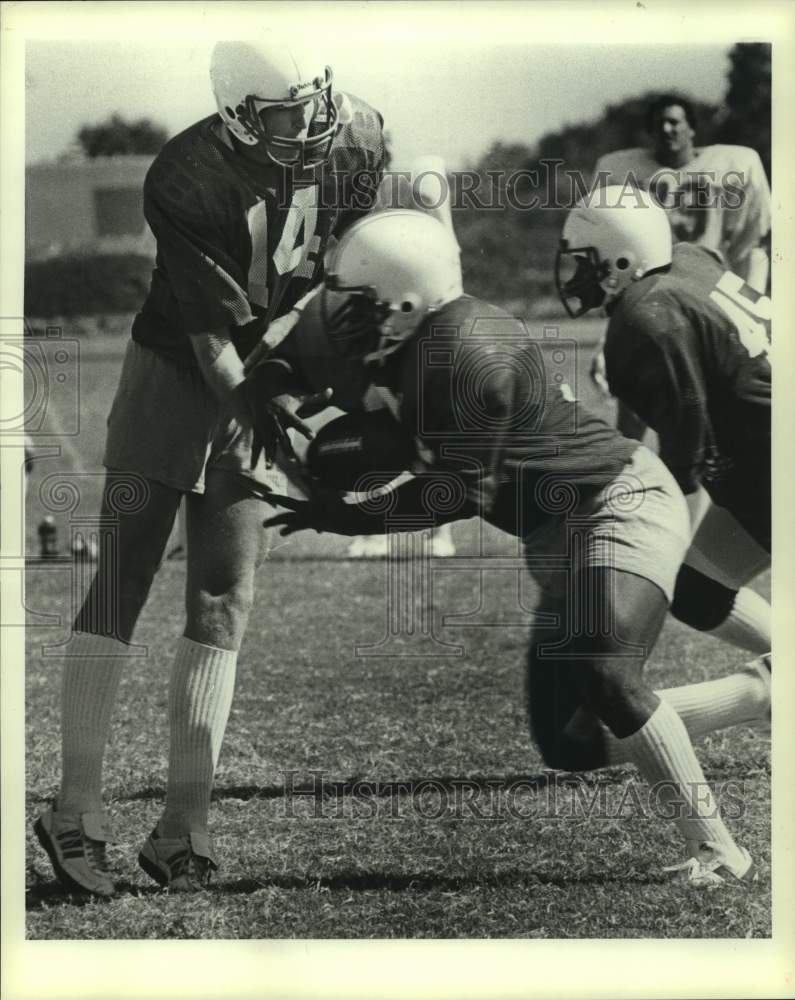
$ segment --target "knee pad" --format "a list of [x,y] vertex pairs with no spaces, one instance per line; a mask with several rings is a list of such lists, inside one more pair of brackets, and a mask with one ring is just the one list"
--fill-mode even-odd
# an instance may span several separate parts
[[732,611],[737,592],[683,563],[678,572],[671,612],[678,620],[699,631],[710,631],[724,622]]

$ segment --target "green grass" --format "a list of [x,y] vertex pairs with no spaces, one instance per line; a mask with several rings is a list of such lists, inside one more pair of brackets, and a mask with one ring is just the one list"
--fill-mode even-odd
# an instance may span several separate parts
[[[27,933],[30,938],[365,938],[764,937],[770,935],[770,741],[743,727],[717,734],[697,747],[707,776],[712,783],[740,782],[742,813],[728,822],[758,863],[761,879],[749,888],[704,895],[664,880],[660,866],[680,860],[679,840],[671,824],[650,819],[629,807],[643,788],[631,768],[603,773],[604,819],[571,812],[575,789],[561,787],[557,810],[551,807],[550,778],[528,736],[524,698],[524,657],[526,612],[518,605],[516,573],[489,573],[481,596],[477,570],[451,572],[445,562],[433,578],[434,635],[464,648],[463,656],[360,656],[354,647],[378,642],[386,635],[385,564],[339,561],[347,541],[307,533],[276,549],[259,573],[255,607],[240,659],[235,700],[219,767],[211,820],[222,865],[214,890],[200,898],[168,897],[136,866],[137,851],[160,813],[165,787],[167,677],[182,618],[183,563],[163,564],[136,637],[149,651],[123,678],[104,776],[116,841],[110,852],[122,891],[109,903],[84,903],[63,895],[29,826],[58,787],[60,660],[42,656],[42,646],[64,640],[73,610],[71,565],[30,566],[26,602],[32,613],[60,615],[62,626],[43,628],[31,614],[27,640]],[[30,481],[27,532],[29,551],[36,550],[36,526],[44,510],[38,488],[50,472],[89,472],[79,480],[84,512],[97,510],[105,416],[118,378],[121,342],[94,335],[81,339],[81,432],[59,458],[39,460]],[[648,666],[657,687],[721,676],[743,661],[742,654],[669,621]],[[491,627],[445,627],[443,616],[475,611],[483,595]],[[477,552],[477,524],[468,521],[453,528],[461,554]],[[513,541],[487,529],[485,551],[510,555]],[[580,353],[579,394],[588,400],[587,348]],[[310,795],[318,771],[325,776],[327,799]],[[393,651],[413,653],[420,638],[405,638]],[[56,514],[63,544],[70,530],[67,514]],[[593,345],[599,327],[583,325],[585,345]]]
[[[745,727],[716,735],[698,747],[706,775],[712,783],[740,782],[742,815],[728,822],[759,864],[761,879],[751,887],[706,895],[666,881],[659,868],[680,859],[680,844],[672,825],[640,814],[632,805],[644,788],[629,768],[603,774],[605,819],[572,814],[575,792],[561,786],[553,809],[548,776],[527,734],[523,690],[524,628],[438,629],[438,636],[465,645],[463,657],[356,657],[353,647],[382,638],[384,613],[384,563],[319,562],[267,563],[260,574],[255,613],[240,659],[236,696],[221,760],[211,820],[223,866],[213,892],[198,899],[163,895],[136,865],[137,850],[162,808],[166,768],[166,698],[168,667],[179,629],[183,566],[163,567],[138,634],[150,653],[123,678],[105,778],[116,841],[111,856],[122,886],[115,901],[80,905],[62,894],[28,826],[27,931],[30,938],[171,938],[761,937],[770,935],[769,742]],[[27,803],[30,822],[57,788],[59,672],[40,656],[40,645],[62,640],[66,630],[30,628],[27,691]],[[742,656],[671,621],[649,665],[656,686],[726,674]],[[442,572],[434,589],[435,617],[475,606],[477,586],[473,574]],[[69,615],[65,569],[43,568],[29,571],[29,589],[38,609]],[[505,607],[514,599],[507,578],[493,584]],[[317,772],[323,772],[328,797],[316,799]]]

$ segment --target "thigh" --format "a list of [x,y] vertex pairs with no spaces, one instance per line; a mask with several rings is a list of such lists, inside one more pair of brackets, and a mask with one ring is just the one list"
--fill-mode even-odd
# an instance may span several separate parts
[[583,500],[568,513],[549,520],[525,539],[529,570],[537,583],[557,596],[572,595],[572,580],[580,572],[601,567],[623,572],[631,578],[640,577],[657,586],[669,600],[673,599],[676,577],[687,548],[691,533],[687,504],[673,478],[658,457],[640,445],[622,473],[602,490]]
[[132,470],[148,479],[185,492],[204,490],[205,469],[218,420],[218,404],[197,368],[178,364],[131,340],[128,346],[118,387],[108,420],[104,464],[109,468]]
[[252,587],[254,572],[261,559],[265,532],[261,525],[267,512],[263,501],[235,476],[211,467],[207,470],[204,494],[187,495],[187,531],[188,549],[187,586],[189,598],[201,591],[217,597]]
[[700,522],[684,561],[689,566],[730,588],[737,589],[745,585],[770,565],[770,555],[745,529],[727,509],[712,504]]
[[128,643],[147,597],[154,576],[159,566],[174,523],[181,496],[178,490],[147,479],[135,473],[107,470],[101,510],[102,524],[95,576],[75,622],[76,630],[111,635]]

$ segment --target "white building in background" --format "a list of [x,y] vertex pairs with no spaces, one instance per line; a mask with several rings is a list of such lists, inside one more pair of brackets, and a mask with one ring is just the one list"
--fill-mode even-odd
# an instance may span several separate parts
[[149,155],[131,155],[89,158],[76,150],[57,160],[32,164],[26,167],[25,196],[26,226],[26,260],[33,260],[69,253],[91,252],[136,253],[155,258],[155,241],[143,217],[143,184],[146,173],[154,157]]

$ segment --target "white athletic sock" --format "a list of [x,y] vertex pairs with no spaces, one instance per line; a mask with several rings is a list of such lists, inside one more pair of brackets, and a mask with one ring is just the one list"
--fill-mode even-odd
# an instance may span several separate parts
[[[735,725],[754,722],[765,718],[770,708],[770,688],[769,673],[758,660],[746,665],[742,671],[720,679],[656,691],[655,693],[675,710],[682,720],[691,740],[700,738],[712,732]],[[623,743],[606,730],[605,735],[608,764],[627,763],[626,748]]]
[[123,667],[129,661],[129,648],[124,642],[96,634],[78,632],[73,635],[69,657],[65,659],[62,680],[61,715],[62,741],[62,779],[57,801],[58,811],[80,813],[102,811],[102,764],[110,727],[111,716]]
[[686,841],[690,855],[697,855],[699,844],[707,842],[717,845],[731,856],[739,856],[739,850],[719,814],[718,806],[697,759],[684,724],[672,706],[661,700],[657,708],[641,729],[620,741],[625,747],[627,758],[632,760],[653,790],[652,802],[657,803],[662,815],[671,815]]
[[771,649],[771,608],[769,603],[753,590],[743,587],[737,591],[733,607],[728,617],[717,627],[704,633],[727,642],[736,647],[757,654],[764,654]]
[[233,697],[236,670],[237,652],[204,645],[183,636],[179,642],[170,681],[169,698],[170,747],[168,781],[165,809],[158,826],[159,833],[166,837],[177,837],[192,833],[206,833],[213,779]]

